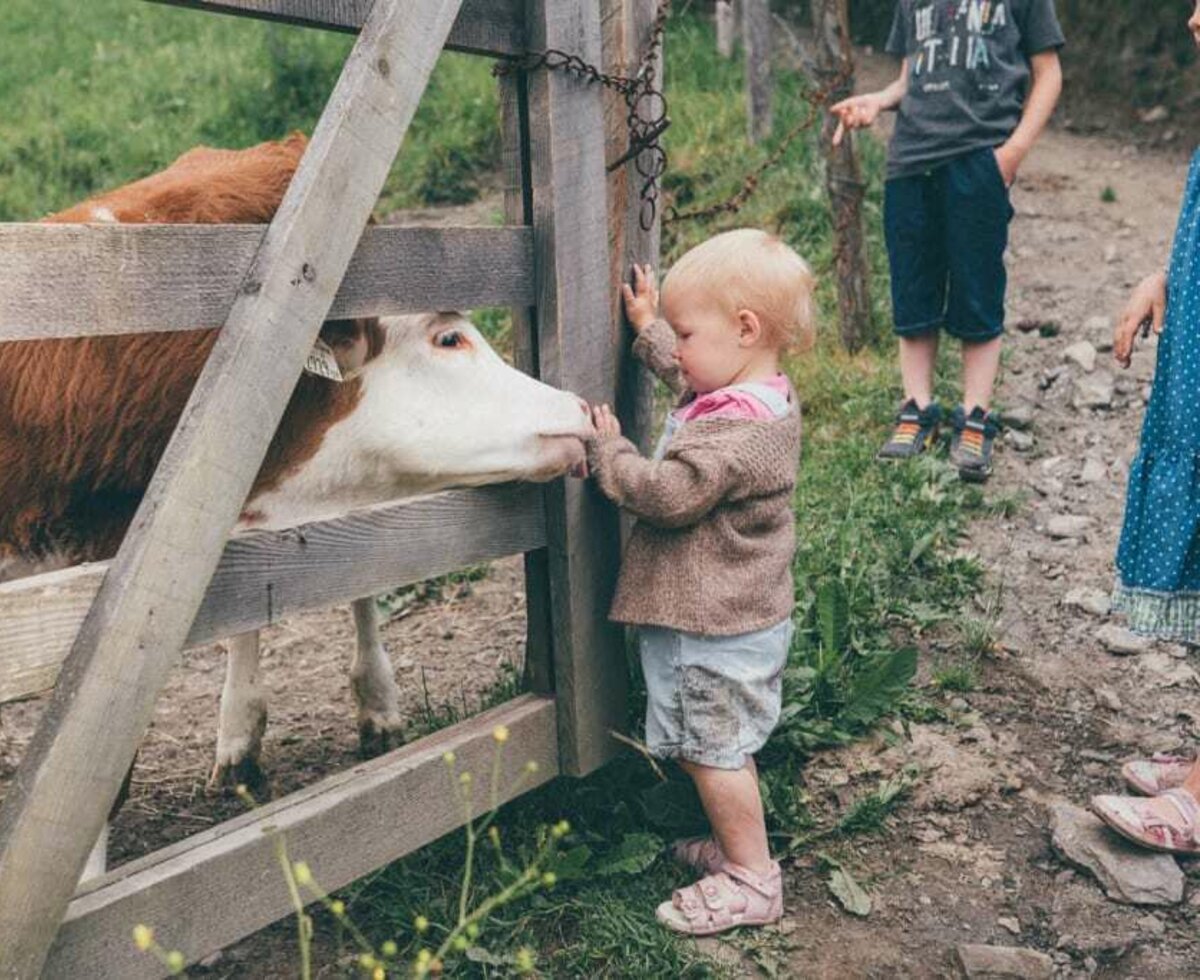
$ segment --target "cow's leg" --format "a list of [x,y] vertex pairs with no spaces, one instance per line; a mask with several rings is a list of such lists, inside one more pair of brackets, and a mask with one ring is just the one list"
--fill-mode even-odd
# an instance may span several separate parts
[[245,785],[254,791],[261,791],[265,784],[265,776],[259,765],[262,740],[267,720],[266,697],[259,678],[259,636],[256,631],[234,637],[227,641],[227,672],[220,705],[216,760],[209,782],[209,789]]
[[355,600],[352,605],[357,635],[356,652],[350,673],[351,686],[356,705],[361,754],[366,757],[380,754],[403,743],[403,722],[399,708],[399,692],[390,661],[381,641],[377,608],[373,598]]

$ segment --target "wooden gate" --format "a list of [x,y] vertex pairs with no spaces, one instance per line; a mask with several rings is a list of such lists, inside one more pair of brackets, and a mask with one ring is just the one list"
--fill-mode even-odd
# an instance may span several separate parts
[[[514,307],[519,366],[586,399],[645,406],[643,380],[625,364],[612,282],[630,262],[653,259],[658,235],[640,232],[606,190],[604,93],[560,72],[515,73],[502,81],[507,226],[490,230],[365,226],[443,46],[504,59],[552,46],[600,63],[604,31],[609,64],[626,66],[649,32],[648,0],[603,1],[567,0],[153,0],[354,33],[359,37],[275,219],[264,227],[0,225],[0,341],[178,329],[225,324],[124,543],[113,561],[0,585],[0,701],[56,687],[0,812],[0,978],[161,975],[161,965],[133,949],[129,929],[139,921],[157,923],[164,941],[198,959],[289,913],[291,904],[264,827],[282,829],[325,886],[335,889],[461,825],[464,816],[446,788],[442,754],[451,748],[469,769],[490,765],[494,725],[511,729],[506,786],[528,759],[540,764],[532,785],[560,774],[586,775],[611,757],[624,711],[624,637],[605,618],[620,545],[616,511],[580,481],[447,492],[285,532],[228,537],[323,320],[482,304]],[[145,730],[166,676],[184,647],[267,624],[292,611],[348,600],[491,558],[526,553],[531,694],[136,861],[75,892],[78,876]]]

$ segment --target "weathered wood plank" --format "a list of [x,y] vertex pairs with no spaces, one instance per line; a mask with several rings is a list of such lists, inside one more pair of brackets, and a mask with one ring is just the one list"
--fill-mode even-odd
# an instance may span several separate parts
[[[136,950],[129,938],[132,923],[149,923],[165,946],[180,949],[192,963],[292,912],[267,826],[284,833],[290,858],[308,862],[318,883],[331,891],[430,842],[464,823],[464,809],[442,755],[453,750],[458,770],[476,774],[477,815],[490,808],[487,785],[497,747],[491,735],[496,725],[507,725],[511,736],[502,755],[499,803],[551,779],[557,771],[556,722],[553,701],[528,695],[312,786],[120,868],[90,885],[72,901],[43,973],[47,977],[119,977],[126,980],[164,976],[163,967],[153,958]],[[536,774],[521,773],[529,760],[538,763]]]
[[[223,325],[266,234],[266,226],[230,225],[96,225],[0,224],[0,341],[193,329]],[[369,228],[362,236],[329,314],[332,319],[497,305],[527,305],[533,302],[532,231],[521,227],[455,227],[437,228],[386,226]]]
[[301,369],[330,307],[459,9],[462,0],[376,0],[308,147],[120,549],[77,638],[11,788],[0,807],[0,978],[37,977],[91,847],[95,842],[153,712],[155,699],[179,653]]
[[[358,32],[369,13],[374,0],[150,0],[150,2],[347,32]],[[452,29],[446,46],[451,49],[496,56],[512,56],[526,51],[522,0],[464,0],[461,11]]]
[[[479,489],[451,491],[422,499],[394,503],[286,531],[249,533],[229,540],[188,636],[188,648],[271,624],[296,612],[351,600],[484,562],[545,547],[546,535],[542,488],[525,483]],[[108,569],[108,563],[94,563],[0,584],[0,704],[38,693],[51,687]]]
[[[620,325],[614,321],[610,297],[603,96],[600,89],[558,72],[532,72],[529,84],[530,170],[532,175],[539,357],[543,380],[564,386],[592,402],[616,403]],[[619,523],[616,509],[588,482],[568,480],[548,490],[549,567],[554,649],[554,681],[560,721],[559,738],[564,772],[586,775],[612,757],[619,745],[608,733],[624,723],[626,693],[623,631],[608,621],[607,614],[619,559]],[[529,36],[534,49],[553,48],[577,53],[590,63],[598,63],[602,55],[599,4],[577,0],[531,0]]]

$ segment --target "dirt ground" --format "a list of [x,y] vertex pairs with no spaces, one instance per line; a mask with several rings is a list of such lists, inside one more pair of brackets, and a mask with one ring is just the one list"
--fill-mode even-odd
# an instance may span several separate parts
[[[1001,444],[991,494],[1019,496],[1015,515],[979,521],[964,543],[989,569],[989,584],[971,615],[996,619],[999,645],[981,664],[977,689],[944,698],[951,721],[915,726],[820,756],[798,775],[817,806],[839,807],[906,767],[917,773],[917,785],[881,836],[865,838],[841,856],[872,897],[873,911],[863,919],[842,912],[810,858],[787,868],[789,914],[780,930],[708,948],[740,973],[757,975],[747,950],[781,975],[806,979],[958,977],[954,950],[963,943],[1021,946],[1051,954],[1060,977],[1177,978],[1200,976],[1200,861],[1182,862],[1189,884],[1182,904],[1156,909],[1114,903],[1087,873],[1069,867],[1051,849],[1046,806],[1057,799],[1085,804],[1091,794],[1117,789],[1119,762],[1139,754],[1195,745],[1200,725],[1200,678],[1182,648],[1156,644],[1134,656],[1113,656],[1096,636],[1108,618],[1063,604],[1068,591],[1088,587],[1106,592],[1111,586],[1125,475],[1135,447],[1154,362],[1153,341],[1121,372],[1102,349],[1093,372],[1065,359],[1064,350],[1084,339],[1103,349],[1112,316],[1141,275],[1164,266],[1187,163],[1180,150],[1159,150],[1057,130],[1048,134],[1026,164],[1013,195],[1016,212],[1010,261],[1010,320],[1058,324],[1056,337],[1011,329],[1000,395],[1002,408],[1031,416],[1032,445]],[[521,669],[525,617],[520,562],[497,562],[486,578],[414,607],[384,631],[414,724],[431,709],[477,710],[481,696],[507,668]],[[264,674],[272,712],[263,755],[276,793],[284,793],[351,764],[357,755],[346,672],[354,640],[349,611],[341,608],[297,617],[264,632]],[[205,794],[224,659],[216,647],[190,652],[164,692],[139,761],[131,800],[115,823],[111,854],[115,864],[181,838],[239,811],[239,803]],[[246,978],[290,976],[292,936],[286,923],[222,953],[199,975]],[[37,718],[39,701],[0,706],[0,793]],[[1107,377],[1114,387],[1109,408],[1075,408],[1077,386]],[[1060,514],[1090,519],[1077,537],[1052,538],[1046,524]],[[934,642],[924,658],[923,682],[942,653]],[[877,63],[866,70],[867,83],[880,77]]]

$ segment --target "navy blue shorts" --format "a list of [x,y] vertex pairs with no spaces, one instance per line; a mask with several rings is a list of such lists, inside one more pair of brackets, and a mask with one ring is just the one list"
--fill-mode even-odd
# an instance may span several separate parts
[[959,340],[983,343],[1003,334],[1007,277],[1004,260],[1013,208],[993,149],[986,147],[955,158],[924,173],[887,180],[885,188],[885,233],[891,271],[895,334],[913,337],[942,329]]

